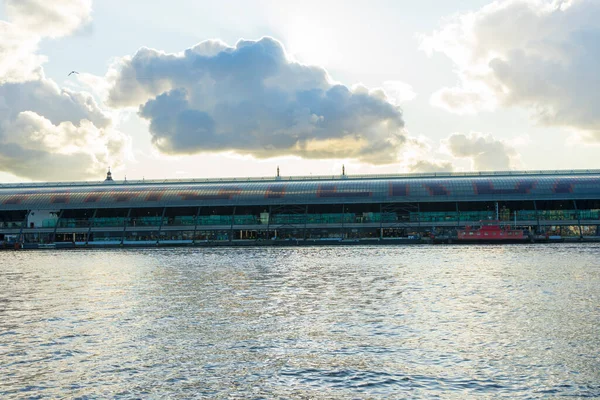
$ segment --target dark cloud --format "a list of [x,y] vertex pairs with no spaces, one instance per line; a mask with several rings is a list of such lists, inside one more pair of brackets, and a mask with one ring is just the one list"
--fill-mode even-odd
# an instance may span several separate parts
[[388,102],[383,92],[370,91],[362,87],[351,89],[343,85],[331,83],[324,69],[300,64],[289,60],[281,44],[270,37],[255,41],[240,41],[234,48],[215,41],[204,42],[179,54],[167,54],[147,48],[140,49],[132,58],[124,58],[109,94],[109,103],[114,107],[139,106],[139,115],[150,122],[150,130],[154,144],[163,152],[172,154],[230,150],[259,157],[272,157],[282,155],[297,155],[309,158],[349,157],[372,163],[391,163],[397,161],[398,151],[405,141],[404,126],[401,109]]
[[80,180],[83,178],[95,177],[97,179],[101,178],[105,170],[104,166],[93,167],[97,162],[91,154],[82,152],[70,154],[61,154],[42,150],[28,149],[18,144],[12,143],[3,143],[0,152],[0,171],[5,171],[20,177],[24,177],[29,179],[43,181],[49,180],[64,181]]

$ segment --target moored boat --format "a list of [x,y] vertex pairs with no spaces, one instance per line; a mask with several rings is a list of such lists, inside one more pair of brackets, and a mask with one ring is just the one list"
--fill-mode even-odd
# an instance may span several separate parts
[[525,242],[530,240],[530,237],[521,229],[513,229],[507,225],[501,225],[500,221],[494,220],[487,221],[480,221],[479,227],[467,226],[463,230],[458,230],[456,239],[458,243],[496,243]]

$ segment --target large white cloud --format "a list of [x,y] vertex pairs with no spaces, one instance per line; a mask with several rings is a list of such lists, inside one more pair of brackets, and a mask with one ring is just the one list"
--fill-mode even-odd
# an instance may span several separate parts
[[422,160],[418,160],[408,165],[408,172],[415,173],[427,173],[446,172],[450,172],[454,171],[454,167],[452,162],[448,161],[438,160],[428,160],[424,159]]
[[39,78],[42,74],[41,65],[45,60],[45,58],[35,53],[39,42],[39,37],[30,35],[17,29],[14,24],[0,20],[0,84],[8,82],[18,82],[26,80]]
[[435,143],[429,138],[422,136],[417,137],[410,137],[403,148],[400,156],[401,160],[399,163],[400,171],[404,173],[423,173],[450,172],[454,170],[453,160],[449,159],[448,152],[442,142]]
[[492,136],[479,133],[471,133],[467,134],[459,133],[454,133],[442,142],[453,157],[471,159],[471,169],[475,171],[485,171],[493,170],[504,171],[514,169],[519,161],[519,155],[515,148],[505,141],[497,139]]
[[259,157],[271,157],[283,155],[296,155],[307,158],[352,158],[371,163],[397,163],[399,151],[406,139],[401,109],[390,102],[383,90],[369,90],[361,86],[351,88],[331,82],[323,68],[299,64],[288,58],[282,45],[274,39],[263,38],[257,41],[241,40],[233,48],[217,41],[203,42],[178,54],[170,54],[142,47],[133,57],[123,58],[116,71],[109,72],[108,78],[113,84],[109,93],[109,103],[114,107],[139,106],[139,115],[149,121],[153,143],[163,152],[172,154],[230,150]]
[[54,38],[64,36],[70,34],[77,29],[90,22],[91,18],[92,4],[92,0],[5,0],[6,13],[8,17],[18,29],[37,36]]
[[51,81],[43,79],[39,80],[0,85],[0,170],[12,173],[18,176],[34,179],[82,179],[92,177],[101,177],[107,165],[118,165],[120,161],[125,158],[130,143],[127,137],[113,128],[111,118],[101,110],[89,94],[61,90]]
[[493,2],[478,11],[457,16],[451,19],[439,30],[423,38],[422,47],[429,52],[441,52],[450,58],[456,65],[460,83],[457,87],[444,87],[432,96],[432,103],[455,112],[466,113],[493,109],[499,104],[507,106],[518,105],[530,108],[536,119],[543,124],[575,128],[600,141],[600,115],[597,111],[597,106],[600,102],[600,80],[597,73],[600,53],[600,4],[597,0],[507,0]]
[[46,61],[45,57],[36,53],[40,40],[46,37],[55,38],[68,35],[91,21],[91,0],[5,0],[5,10],[10,22],[0,20],[0,84],[7,82],[16,82],[43,78],[43,71],[41,65]]
[[107,165],[118,165],[127,155],[130,144],[129,138],[113,128],[113,120],[97,103],[90,94],[61,89],[53,80],[45,78],[42,65],[46,59],[36,53],[39,41],[45,37],[57,37],[69,34],[89,21],[91,8],[90,0],[64,0],[49,2],[39,0],[7,0],[6,5],[7,15],[13,20],[0,22],[0,115],[0,170],[25,178],[40,180],[81,179],[101,176]]

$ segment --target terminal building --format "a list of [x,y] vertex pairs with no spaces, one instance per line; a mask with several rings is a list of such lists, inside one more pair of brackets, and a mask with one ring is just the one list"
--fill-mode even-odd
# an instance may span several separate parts
[[477,225],[480,221],[493,220],[526,230],[533,235],[555,235],[598,238],[600,221],[600,170],[588,171],[528,171],[351,176],[344,174],[338,176],[288,177],[223,179],[114,181],[109,171],[104,181],[91,182],[0,184],[0,241],[7,243],[16,242],[27,248],[49,245],[69,247],[175,245],[264,244],[292,241],[299,244],[322,243],[326,241],[369,242],[388,242],[426,237],[432,234],[453,236],[460,227]]

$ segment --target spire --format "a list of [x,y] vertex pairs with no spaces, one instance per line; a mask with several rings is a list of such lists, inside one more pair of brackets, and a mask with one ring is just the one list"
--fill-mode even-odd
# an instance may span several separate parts
[[112,174],[110,170],[110,167],[108,167],[108,171],[106,177],[105,182],[109,181],[113,181]]
[[275,179],[277,180],[281,180],[280,173],[280,169],[278,165],[277,167],[277,174]]
[[347,179],[347,177],[345,173],[345,165],[342,165],[342,172],[341,179]]

